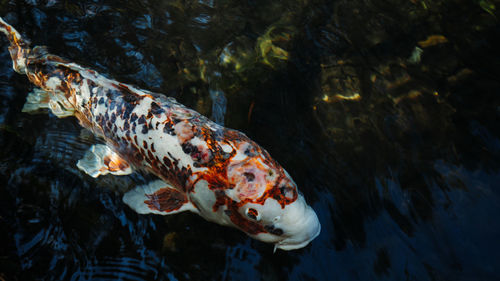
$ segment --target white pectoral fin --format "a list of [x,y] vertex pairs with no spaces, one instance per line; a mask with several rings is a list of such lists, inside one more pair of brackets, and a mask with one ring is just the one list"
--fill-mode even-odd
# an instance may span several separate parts
[[173,187],[169,184],[160,180],[156,180],[145,185],[139,186],[129,191],[124,195],[123,200],[128,206],[140,214],[157,214],[164,215],[173,214],[185,211],[189,211],[197,213],[199,212],[188,199],[185,193],[182,192]]
[[40,110],[49,108],[50,94],[46,91],[43,90],[39,88],[34,88],[32,92],[29,93],[26,99],[26,102],[23,107],[22,112],[29,113],[36,113],[40,112]]
[[110,148],[108,146],[101,144],[96,144],[91,147],[86,153],[82,159],[77,162],[77,167],[89,175],[95,178],[101,175],[104,175],[109,173],[115,175],[127,175],[132,173],[133,171],[129,164]]
[[22,110],[22,112],[33,114],[42,112],[44,108],[45,109],[50,109],[54,115],[60,118],[66,117],[74,115],[74,110],[71,104],[69,104],[65,97],[64,97],[62,93],[52,93],[39,88],[34,88],[32,92],[29,93],[27,97],[26,102]]

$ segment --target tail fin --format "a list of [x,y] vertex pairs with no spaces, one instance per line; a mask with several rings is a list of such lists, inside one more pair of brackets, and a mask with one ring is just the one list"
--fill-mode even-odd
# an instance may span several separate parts
[[26,69],[26,60],[27,56],[30,51],[29,42],[25,40],[21,37],[20,33],[7,23],[0,17],[0,31],[4,33],[7,37],[10,42],[9,52],[13,61],[13,67],[15,71],[19,73],[24,74]]

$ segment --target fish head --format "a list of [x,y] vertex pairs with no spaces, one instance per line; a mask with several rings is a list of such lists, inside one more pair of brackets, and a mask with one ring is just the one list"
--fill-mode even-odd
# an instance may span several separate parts
[[240,154],[243,150],[244,156],[236,155],[235,160],[228,167],[228,178],[234,187],[226,191],[232,203],[228,203],[226,214],[234,225],[245,232],[251,237],[264,242],[275,244],[275,249],[290,250],[304,247],[320,233],[321,225],[315,212],[306,202],[303,195],[298,191],[297,186],[288,173],[275,161],[271,158],[267,152],[254,143],[248,143],[239,149]]

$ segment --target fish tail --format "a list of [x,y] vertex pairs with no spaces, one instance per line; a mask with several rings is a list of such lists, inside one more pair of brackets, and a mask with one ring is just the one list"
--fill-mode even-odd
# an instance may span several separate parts
[[29,41],[23,39],[20,33],[10,25],[7,23],[0,17],[0,31],[4,33],[7,37],[10,42],[9,51],[11,55],[13,62],[13,67],[15,71],[21,74],[26,74],[26,60],[29,53],[30,52]]

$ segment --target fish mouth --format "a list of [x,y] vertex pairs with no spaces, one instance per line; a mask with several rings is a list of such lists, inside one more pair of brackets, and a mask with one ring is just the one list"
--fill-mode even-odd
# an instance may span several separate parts
[[288,251],[302,248],[306,246],[320,234],[321,230],[321,226],[319,223],[315,231],[308,239],[299,241],[292,239],[288,238],[280,241],[281,242],[276,243],[274,248],[274,252],[278,249]]

